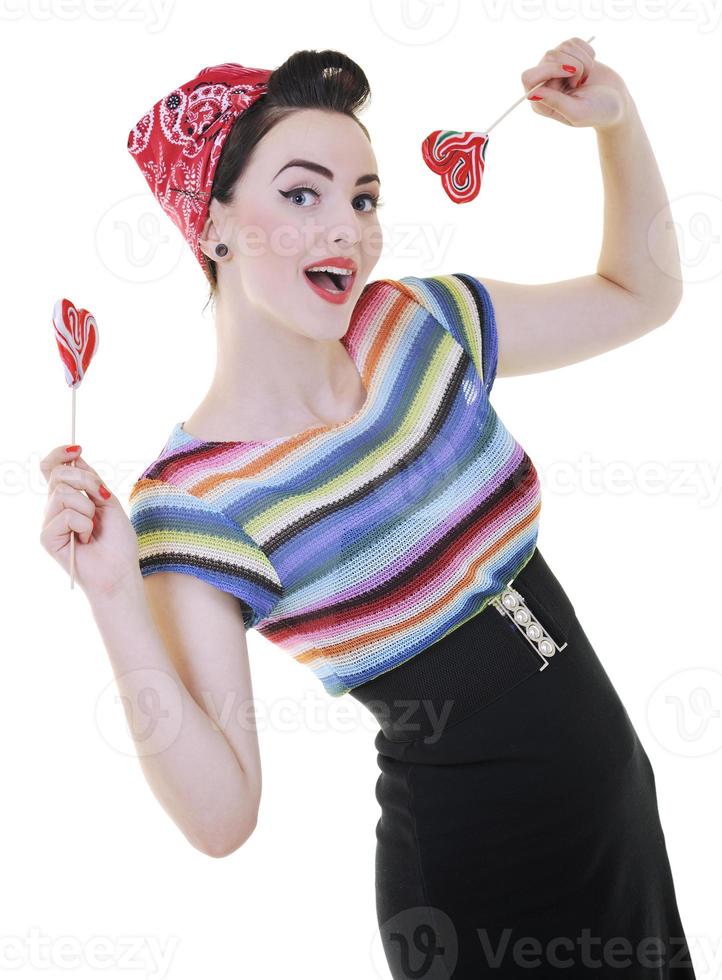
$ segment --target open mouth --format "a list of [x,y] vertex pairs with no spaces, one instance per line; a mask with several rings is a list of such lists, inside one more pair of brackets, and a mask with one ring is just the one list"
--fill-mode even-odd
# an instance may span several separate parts
[[328,292],[338,294],[348,292],[354,279],[354,273],[345,274],[322,271],[305,271],[305,275],[318,287],[323,289]]

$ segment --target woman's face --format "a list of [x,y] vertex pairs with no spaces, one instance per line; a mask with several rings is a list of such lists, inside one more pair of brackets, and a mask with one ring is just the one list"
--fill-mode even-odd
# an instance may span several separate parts
[[[338,112],[311,109],[294,112],[271,130],[257,146],[235,190],[233,203],[225,206],[212,199],[210,212],[219,240],[229,244],[229,260],[218,264],[220,290],[240,288],[249,301],[302,334],[320,339],[338,338],[345,333],[354,307],[382,251],[383,238],[375,204],[380,192],[377,163],[369,141],[355,120]],[[340,293],[328,275],[307,276],[305,269],[313,265],[343,265],[343,259],[353,271],[352,276],[334,277],[346,286]],[[305,161],[320,169],[310,168],[292,161]],[[211,255],[216,240],[209,240]]]

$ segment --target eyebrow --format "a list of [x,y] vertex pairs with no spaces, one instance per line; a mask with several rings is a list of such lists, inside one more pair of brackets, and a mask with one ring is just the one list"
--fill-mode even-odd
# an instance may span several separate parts
[[[334,175],[332,171],[323,165],[310,161],[299,159],[293,159],[287,163],[274,175],[273,180],[282,172],[289,167],[301,167],[317,173],[332,181],[334,179]],[[356,186],[374,181],[381,183],[378,175],[374,173],[362,175],[356,180],[355,185]]]

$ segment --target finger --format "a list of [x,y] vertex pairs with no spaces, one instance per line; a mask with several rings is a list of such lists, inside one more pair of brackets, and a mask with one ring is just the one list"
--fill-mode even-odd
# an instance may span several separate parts
[[539,114],[549,118],[553,118],[563,122],[567,122],[555,110],[543,104],[543,101],[536,101],[532,103],[533,110]]
[[68,543],[70,532],[74,531],[82,543],[87,544],[92,536],[93,522],[91,518],[71,508],[64,508],[44,525],[40,535],[41,544],[51,552],[56,551]]
[[565,92],[551,84],[547,85],[542,84],[527,96],[534,110],[545,117],[551,115],[556,119],[573,126],[581,118],[582,107],[575,91]]
[[594,63],[595,53],[591,45],[579,38],[575,37],[570,39],[560,46],[560,53],[568,53],[572,57],[576,57],[582,64],[582,70],[574,73],[574,78],[570,80],[571,87],[575,89],[585,82]]
[[[67,445],[61,445],[50,451],[40,462],[40,469],[44,478],[48,481],[53,467],[60,463],[72,460],[79,460],[82,449],[81,445],[69,452]],[[77,461],[75,465],[80,465]]]
[[[585,82],[594,63],[594,52],[586,49],[591,47],[578,39],[573,39],[573,42],[569,42],[569,54],[577,58],[582,63],[582,69],[577,71],[569,82],[572,89],[575,89]],[[573,60],[570,58],[569,63]]]
[[585,40],[578,37],[574,37],[564,44],[568,43],[579,47],[583,51],[592,59],[595,57],[595,51],[591,44]]
[[83,492],[63,483],[59,483],[48,497],[45,512],[46,521],[52,518],[63,509],[75,509],[92,519],[96,510],[96,504]]
[[71,465],[75,467],[87,470],[97,475],[96,471],[78,454],[68,454],[67,462]]
[[[534,99],[534,96],[541,96],[541,100],[535,100],[531,103],[534,110],[544,115],[557,115],[561,120],[571,125],[575,124],[581,117],[581,111],[579,99],[551,87],[543,85],[534,92],[530,99]],[[544,110],[552,110],[552,113]]]
[[[65,483],[76,489],[85,491],[98,505],[107,504],[112,495],[94,470],[87,466],[83,468],[66,464],[58,464],[51,472],[49,483],[49,492],[53,491],[59,483]],[[110,495],[106,497],[100,491],[101,485]]]
[[[580,58],[572,54],[557,51],[554,52],[554,57],[543,61],[539,64],[523,72],[521,78],[524,87],[527,92],[540,82],[547,82],[556,78],[563,79],[569,81],[576,76],[581,77],[584,72],[584,63]],[[540,94],[538,88],[534,94]]]
[[[111,495],[96,472],[90,466],[81,467],[68,464],[58,464],[51,472],[48,488],[49,495],[59,484],[65,484],[80,491],[84,491],[97,505],[106,504],[110,499]],[[109,496],[104,496],[100,491],[101,486],[105,488]]]

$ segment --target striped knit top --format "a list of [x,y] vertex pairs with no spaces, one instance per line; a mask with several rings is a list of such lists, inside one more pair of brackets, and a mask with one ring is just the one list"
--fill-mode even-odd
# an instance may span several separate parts
[[206,441],[191,436],[177,423],[158,458],[143,471],[130,492],[130,518],[137,534],[141,575],[168,570],[193,575],[239,598],[244,622],[313,671],[330,695],[339,696],[414,656],[483,610],[530,559],[535,548],[541,502],[538,475],[529,457],[498,417],[489,400],[498,362],[496,325],[489,293],[478,278],[460,274],[370,281],[361,293],[342,341],[360,373],[368,396],[361,409],[343,423],[315,426],[295,435],[260,441]]

